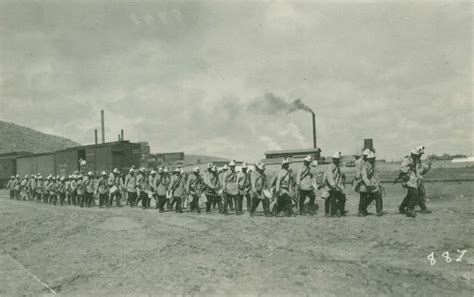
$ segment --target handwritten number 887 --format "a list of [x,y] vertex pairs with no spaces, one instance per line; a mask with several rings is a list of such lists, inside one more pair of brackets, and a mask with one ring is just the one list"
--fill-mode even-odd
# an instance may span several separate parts
[[[429,254],[427,258],[430,261],[430,265],[435,265],[436,263],[435,255],[433,251],[432,253]],[[452,258],[449,256],[449,252],[447,251],[446,251],[442,253],[442,257],[446,259],[444,260],[448,263],[450,263],[452,262]],[[457,250],[458,253],[460,253],[459,257],[454,261],[458,262],[461,262],[462,259],[467,250]]]

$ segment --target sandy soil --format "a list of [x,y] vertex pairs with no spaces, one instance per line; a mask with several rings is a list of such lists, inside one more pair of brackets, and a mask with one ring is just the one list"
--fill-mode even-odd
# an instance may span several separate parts
[[[160,214],[154,209],[147,210],[124,208],[99,209],[95,208],[62,207],[8,199],[6,191],[0,192],[0,296],[25,296],[54,295],[38,279],[44,282],[58,294],[67,296],[102,295],[123,295],[134,296],[155,295],[238,296],[242,295],[277,296],[474,296],[474,183],[427,184],[430,198],[429,205],[434,213],[412,219],[396,213],[396,207],[404,194],[400,186],[387,185],[385,207],[390,213],[383,217],[372,216],[361,218],[355,216],[357,198],[352,192],[348,198],[349,217],[342,218],[325,218],[323,214],[285,218],[234,216],[225,217],[217,214],[178,214],[171,212]],[[453,258],[458,257],[457,249],[468,250],[461,261],[448,263],[440,256],[448,250]],[[431,252],[435,252],[437,263],[432,266],[426,258]]]

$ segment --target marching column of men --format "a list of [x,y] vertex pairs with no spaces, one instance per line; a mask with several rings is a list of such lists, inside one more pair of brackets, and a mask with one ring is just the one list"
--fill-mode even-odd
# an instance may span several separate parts
[[[124,180],[121,172],[117,168],[108,174],[104,171],[97,176],[92,172],[82,174],[77,171],[69,177],[32,175],[22,178],[18,175],[12,176],[7,185],[9,191],[10,199],[27,200],[60,205],[94,206],[97,198],[99,207],[112,207],[114,200],[117,207],[123,207],[123,200],[131,207],[136,207],[140,202],[143,209],[149,208],[153,198],[160,213],[165,212],[165,205],[177,213],[182,213],[184,208],[189,207],[190,212],[201,213],[200,205],[204,202],[206,213],[210,213],[217,207],[219,213],[226,215],[235,210],[235,215],[242,215],[244,200],[250,216],[254,216],[258,206],[262,204],[263,212],[265,217],[278,216],[315,215],[319,207],[316,202],[316,192],[320,190],[320,196],[324,201],[325,216],[338,217],[347,215],[345,185],[346,177],[341,168],[341,152],[336,152],[331,158],[331,162],[322,175],[322,182],[318,184],[314,169],[318,164],[311,156],[307,156],[294,177],[288,158],[284,158],[280,168],[268,183],[264,163],[258,160],[253,170],[249,170],[247,164],[242,164],[240,172],[236,172],[236,164],[234,160],[220,170],[210,162],[202,174],[197,166],[190,174],[185,174],[182,168],[175,168],[171,174],[168,168],[160,167],[157,171],[144,168],[136,169],[132,166]],[[399,207],[399,213],[415,218],[415,207],[419,205],[422,214],[432,213],[425,205],[426,193],[423,176],[431,170],[431,164],[422,164],[421,157],[424,153],[424,146],[419,146],[411,151],[410,156],[405,157],[400,166],[400,174],[396,181],[400,179],[407,193]],[[355,176],[351,187],[359,195],[358,216],[363,217],[369,215],[368,207],[374,202],[377,217],[388,213],[383,210],[384,189],[377,176],[375,151],[365,150],[355,160]]]

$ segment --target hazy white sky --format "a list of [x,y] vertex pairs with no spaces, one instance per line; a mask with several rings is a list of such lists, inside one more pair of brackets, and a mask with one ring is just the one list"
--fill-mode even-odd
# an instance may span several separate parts
[[279,2],[230,3],[216,2],[179,2],[133,3],[78,1],[67,4],[51,1],[20,3],[1,1],[0,9],[0,118],[46,132],[67,137],[84,144],[93,143],[93,128],[100,128],[100,109],[105,109],[107,141],[115,140],[121,128],[125,129],[126,140],[148,140],[153,152],[174,151],[215,155],[252,161],[262,157],[265,150],[312,147],[310,113],[301,112],[285,113],[284,102],[300,98],[317,113],[318,144],[328,156],[337,150],[351,155],[360,146],[363,138],[373,138],[380,158],[399,158],[416,145],[425,144],[428,153],[456,153],[473,154],[472,39],[472,5],[468,2],[379,3]]

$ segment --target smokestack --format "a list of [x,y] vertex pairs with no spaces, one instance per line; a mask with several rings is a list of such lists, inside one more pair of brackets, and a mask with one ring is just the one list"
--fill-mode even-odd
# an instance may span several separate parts
[[104,110],[101,110],[101,125],[102,139],[102,143],[105,143],[105,127],[104,114]]
[[98,142],[98,130],[96,129],[94,129],[95,135],[95,143],[97,146]]
[[122,142],[124,139],[124,131],[125,130],[121,129],[121,138],[120,136]]
[[121,141],[121,138],[119,133],[118,136],[118,141]]
[[317,144],[316,131],[316,123],[315,114],[313,111],[312,115],[312,119],[313,135],[313,144],[314,148],[317,148]]

